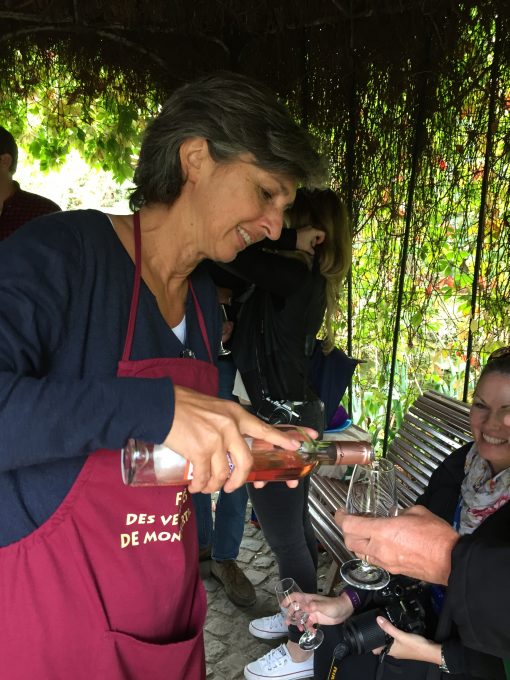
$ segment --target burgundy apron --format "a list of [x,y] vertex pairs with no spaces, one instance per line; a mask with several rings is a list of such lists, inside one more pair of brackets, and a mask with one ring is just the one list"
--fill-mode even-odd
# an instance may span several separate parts
[[[119,451],[101,450],[90,455],[71,490],[53,515],[39,528],[23,539],[0,550],[0,621],[1,677],[12,680],[205,680],[203,629],[206,611],[206,596],[199,577],[197,537],[191,499],[186,487],[128,487],[122,483]],[[122,358],[118,365],[118,376],[151,378],[170,377],[174,383],[211,395],[217,395],[217,371],[213,363],[202,312],[190,285],[202,335],[211,363],[189,358],[130,361],[141,278],[141,242],[139,217],[135,214],[135,279],[127,334]]]

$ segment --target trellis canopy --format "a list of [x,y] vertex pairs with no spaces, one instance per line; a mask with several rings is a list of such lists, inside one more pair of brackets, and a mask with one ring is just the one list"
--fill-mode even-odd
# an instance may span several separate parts
[[[0,88],[4,97],[12,87],[20,96],[37,78],[42,79],[56,52],[67,73],[73,75],[80,84],[80,93],[92,97],[102,92],[106,86],[116,87],[118,74],[122,72],[130,89],[123,96],[135,99],[150,89],[157,88],[162,94],[208,70],[229,69],[244,72],[263,80],[303,109],[310,123],[320,127],[334,124],[349,107],[353,78],[359,90],[377,73],[385,74],[389,80],[385,98],[396,98],[422,70],[426,61],[428,70],[438,79],[444,71],[450,74],[458,56],[471,48],[470,37],[474,26],[487,26],[498,16],[504,35],[509,35],[510,9],[507,0],[472,1],[438,0],[256,0],[153,0],[146,2],[135,0],[0,0]],[[504,41],[505,60],[510,56],[510,41]],[[459,97],[463,91],[463,81],[456,82]]]
[[[64,156],[73,145],[90,161],[113,169],[119,178],[128,176],[142,121],[151,114],[173,88],[205,72],[225,69],[239,71],[266,82],[288,103],[295,116],[318,135],[330,160],[332,185],[344,195],[354,220],[355,252],[352,276],[342,296],[343,309],[336,322],[339,341],[350,353],[364,359],[355,387],[354,408],[358,422],[384,432],[384,441],[419,390],[439,387],[453,396],[467,397],[487,353],[510,338],[507,319],[510,301],[509,181],[510,175],[510,2],[504,0],[92,0],[0,0],[0,122],[24,139],[43,168]],[[39,118],[39,127],[26,128],[31,115]]]

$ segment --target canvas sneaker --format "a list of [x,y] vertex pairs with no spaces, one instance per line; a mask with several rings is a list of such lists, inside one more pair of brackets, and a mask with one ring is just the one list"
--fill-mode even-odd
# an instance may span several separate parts
[[285,644],[282,644],[276,648],[271,650],[266,654],[254,662],[247,665],[244,669],[244,676],[246,680],[262,680],[266,679],[277,680],[298,680],[308,678],[313,678],[314,668],[314,658],[313,653],[305,662],[294,662],[291,657]]
[[276,639],[288,636],[288,627],[285,622],[285,618],[282,612],[280,612],[274,615],[252,620],[249,625],[249,631],[253,636],[264,639]]

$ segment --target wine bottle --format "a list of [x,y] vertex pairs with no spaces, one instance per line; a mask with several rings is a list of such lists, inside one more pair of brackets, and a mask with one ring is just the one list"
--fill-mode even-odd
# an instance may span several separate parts
[[[341,465],[370,464],[374,458],[374,450],[368,442],[347,440],[339,441],[309,440],[302,443],[298,450],[292,451],[279,448],[265,441],[246,437],[246,441],[252,451],[253,465],[246,481],[281,481],[298,479],[307,475],[317,466],[322,464],[333,465]],[[193,476],[192,463],[176,452],[164,445],[152,444],[131,438],[122,450],[122,474],[124,483],[128,485],[144,486],[163,485],[182,485],[190,481]]]

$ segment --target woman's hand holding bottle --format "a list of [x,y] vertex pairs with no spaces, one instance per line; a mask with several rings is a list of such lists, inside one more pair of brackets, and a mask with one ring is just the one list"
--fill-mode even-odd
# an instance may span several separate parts
[[[300,438],[273,427],[250,414],[242,407],[234,402],[203,395],[193,390],[174,385],[175,404],[174,417],[171,429],[164,442],[165,446],[182,454],[193,466],[193,477],[189,487],[191,492],[211,493],[223,487],[225,491],[232,491],[244,484],[252,467],[253,461],[252,455],[244,435],[265,440],[276,446],[295,451],[301,444]],[[225,454],[228,450],[231,465]]]

